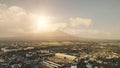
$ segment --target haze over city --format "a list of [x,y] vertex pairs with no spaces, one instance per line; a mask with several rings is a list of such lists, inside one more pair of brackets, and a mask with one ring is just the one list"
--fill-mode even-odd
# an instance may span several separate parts
[[0,0],[0,38],[6,38],[24,36],[31,35],[41,35],[42,33],[42,36],[48,34],[53,34],[53,36],[58,34],[64,37],[65,36],[70,36],[86,38],[105,39],[120,39],[120,26],[119,28],[120,22],[120,10],[119,5],[120,7],[120,1],[118,0],[76,0]]

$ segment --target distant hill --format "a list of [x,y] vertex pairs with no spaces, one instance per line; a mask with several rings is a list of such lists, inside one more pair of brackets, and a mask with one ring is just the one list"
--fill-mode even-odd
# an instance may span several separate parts
[[8,40],[12,41],[16,40],[17,41],[21,40],[26,41],[36,41],[34,40],[43,41],[101,41],[101,39],[97,39],[85,38],[75,36],[67,34],[67,33],[60,31],[57,31],[53,32],[45,32],[37,33],[22,35],[14,37],[5,38],[1,38],[0,40]]
[[61,31],[57,31],[53,32],[46,32],[36,33],[24,35],[16,36],[16,37],[2,38],[0,40],[34,40],[47,41],[59,41],[70,40],[68,41],[80,40],[80,38],[75,36],[70,35]]
[[61,31],[56,31],[54,32],[47,32],[34,34],[27,35],[16,37],[15,38],[19,40],[23,40],[21,39],[28,40],[43,40],[41,41],[48,40],[46,41],[52,40],[50,41],[54,40],[52,41],[57,40],[55,41],[67,40],[78,40],[79,38],[68,34]]

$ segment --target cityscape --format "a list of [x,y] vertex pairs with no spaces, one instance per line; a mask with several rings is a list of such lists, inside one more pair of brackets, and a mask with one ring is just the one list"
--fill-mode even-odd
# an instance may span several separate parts
[[116,42],[112,41],[104,41],[106,42],[98,41],[97,42],[91,41],[60,41],[56,42],[46,41],[41,42],[31,41],[16,41],[12,42],[8,41],[9,42],[4,41],[2,42],[0,42],[1,51],[0,52],[0,67],[3,68],[119,68],[120,66],[120,41]]

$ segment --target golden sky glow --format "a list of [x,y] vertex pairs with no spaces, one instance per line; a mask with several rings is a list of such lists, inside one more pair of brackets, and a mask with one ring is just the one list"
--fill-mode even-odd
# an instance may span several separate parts
[[33,1],[35,0],[10,0],[12,1],[6,0],[0,0],[0,37],[6,37],[23,35],[32,34],[30,33],[49,32],[60,31],[68,34],[81,37],[94,38],[116,39],[120,39],[120,26],[119,28],[120,22],[120,13],[119,15],[120,10],[119,5],[120,7],[120,1],[115,1],[103,0],[97,1],[93,0],[91,1],[87,0],[83,1],[79,0],[40,0]]
[[37,25],[38,30],[42,31],[46,31],[47,29],[48,26],[49,28],[49,19],[48,18],[44,16],[41,16],[38,18]]

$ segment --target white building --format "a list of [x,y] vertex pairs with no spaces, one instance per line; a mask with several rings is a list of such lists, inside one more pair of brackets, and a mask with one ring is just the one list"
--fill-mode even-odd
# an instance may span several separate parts
[[57,53],[56,52],[55,57],[63,59],[67,58],[65,59],[69,60],[75,60],[76,58],[76,56],[67,55],[62,53]]

